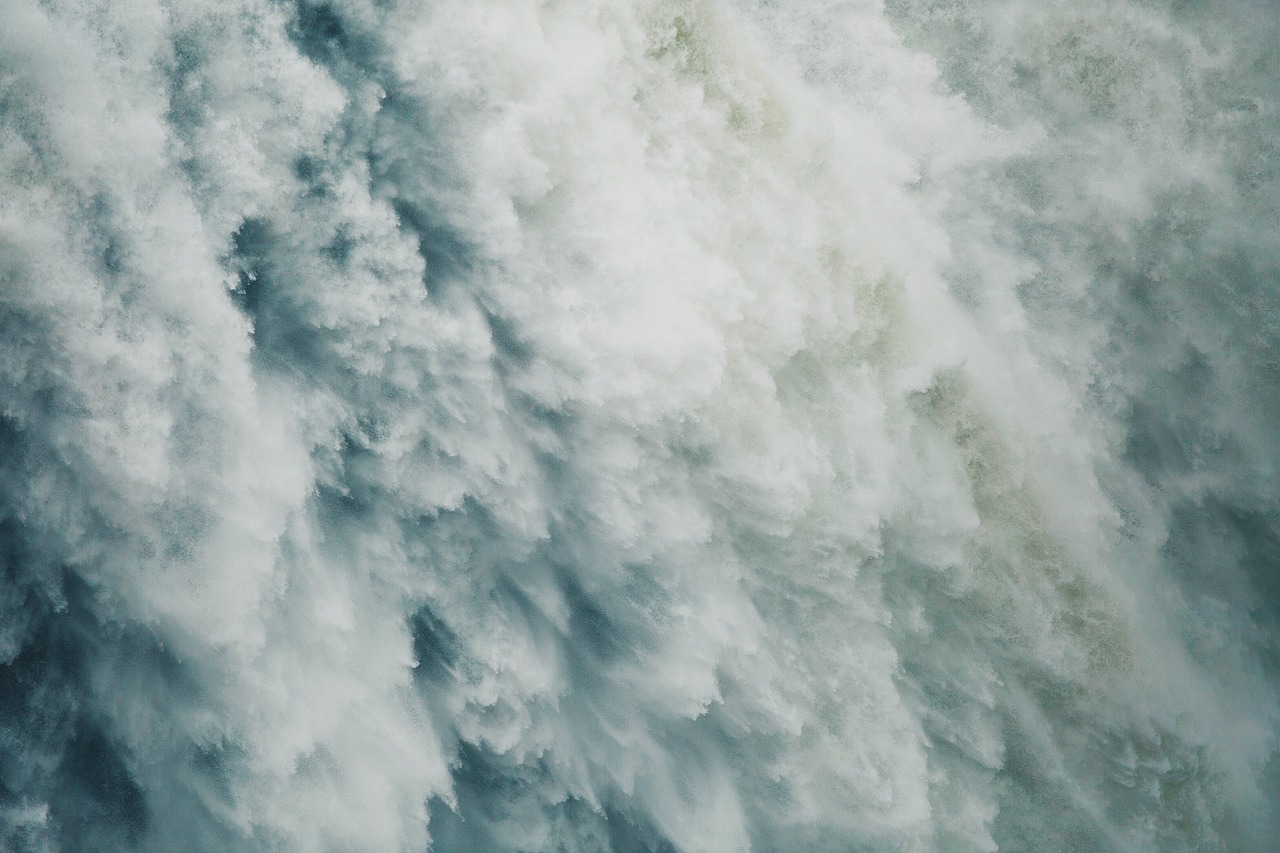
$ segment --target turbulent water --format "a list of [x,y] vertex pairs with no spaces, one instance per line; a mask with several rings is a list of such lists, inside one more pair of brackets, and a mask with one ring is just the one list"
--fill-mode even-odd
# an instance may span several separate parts
[[1280,11],[1271,0],[333,0],[0,0],[0,851],[116,851],[1270,851],[1280,836]]

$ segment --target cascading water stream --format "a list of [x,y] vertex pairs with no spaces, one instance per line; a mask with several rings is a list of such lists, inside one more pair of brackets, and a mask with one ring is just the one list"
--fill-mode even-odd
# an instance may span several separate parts
[[1280,833],[1280,504],[1280,14],[1264,0],[1214,6],[1146,0],[884,0],[333,0],[0,0],[0,851],[1269,851]]

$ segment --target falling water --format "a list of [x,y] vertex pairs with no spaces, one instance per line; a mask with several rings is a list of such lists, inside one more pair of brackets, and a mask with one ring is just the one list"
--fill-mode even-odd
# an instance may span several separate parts
[[0,850],[41,851],[1268,851],[1280,833],[1280,14],[1270,0],[980,0],[187,0],[0,0]]

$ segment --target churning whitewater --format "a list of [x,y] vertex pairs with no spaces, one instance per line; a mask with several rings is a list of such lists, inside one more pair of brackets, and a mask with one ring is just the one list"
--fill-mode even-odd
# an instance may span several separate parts
[[1271,0],[806,0],[0,0],[0,851],[631,851],[1259,851],[1275,850],[1280,816],[1280,14]]

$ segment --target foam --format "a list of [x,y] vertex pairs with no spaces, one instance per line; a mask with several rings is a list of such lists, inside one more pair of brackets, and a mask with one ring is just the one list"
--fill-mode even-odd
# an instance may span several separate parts
[[1269,550],[1275,542],[1272,303],[1274,175],[1265,172],[1277,67],[1256,7],[1243,2],[1213,21],[1144,4],[812,3],[801,9],[743,2],[373,3],[16,3],[0,36],[0,381],[4,546],[0,838],[16,850],[444,850],[1263,849],[1277,812],[1267,787],[1278,725]]

